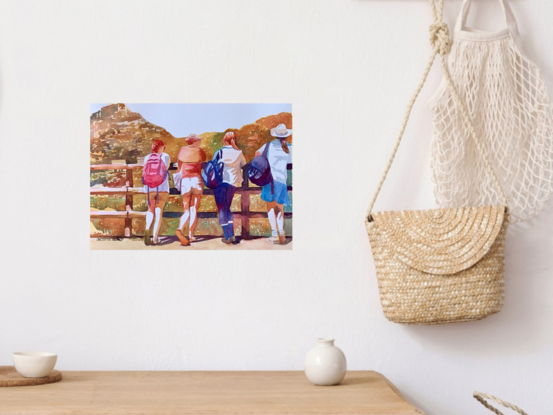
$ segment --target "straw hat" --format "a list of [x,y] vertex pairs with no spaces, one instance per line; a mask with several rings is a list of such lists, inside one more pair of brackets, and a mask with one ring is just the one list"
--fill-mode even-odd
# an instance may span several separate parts
[[293,134],[291,129],[287,129],[285,124],[280,124],[276,127],[271,129],[271,135],[274,137],[280,138],[284,138],[288,137]]
[[185,140],[187,144],[191,144],[195,141],[201,141],[202,138],[195,134],[190,134]]

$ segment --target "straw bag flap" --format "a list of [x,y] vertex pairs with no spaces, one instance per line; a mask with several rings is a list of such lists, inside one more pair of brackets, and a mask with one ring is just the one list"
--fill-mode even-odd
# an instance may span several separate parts
[[505,206],[483,206],[451,209],[440,209],[420,211],[386,211],[373,213],[373,222],[366,222],[369,235],[379,239],[378,243],[383,244],[394,253],[394,257],[402,263],[421,272],[437,275],[447,275],[454,274],[472,267],[490,250],[501,230],[505,216]]

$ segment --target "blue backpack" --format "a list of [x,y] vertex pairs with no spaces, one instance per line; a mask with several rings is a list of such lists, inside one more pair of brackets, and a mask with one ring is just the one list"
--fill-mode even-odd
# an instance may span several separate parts
[[267,157],[269,148],[271,142],[265,144],[265,148],[262,154],[256,157],[252,160],[248,166],[248,177],[251,182],[259,186],[263,186],[271,184],[271,193],[274,194],[274,184],[269,162]]
[[202,177],[205,185],[210,189],[214,189],[223,183],[223,179],[224,163],[222,159],[222,149],[216,152],[212,160],[206,163],[202,173]]

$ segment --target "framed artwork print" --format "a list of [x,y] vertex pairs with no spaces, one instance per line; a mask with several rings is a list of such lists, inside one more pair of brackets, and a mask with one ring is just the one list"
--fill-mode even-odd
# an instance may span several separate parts
[[117,103],[113,104],[90,104],[90,243],[93,250],[292,250],[293,224],[292,104],[145,104]]

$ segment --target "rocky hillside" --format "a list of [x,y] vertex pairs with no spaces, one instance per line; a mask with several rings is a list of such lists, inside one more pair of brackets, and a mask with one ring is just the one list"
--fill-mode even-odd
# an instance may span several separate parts
[[137,157],[143,157],[150,153],[152,140],[161,139],[166,143],[166,151],[172,159],[176,159],[179,146],[185,140],[176,138],[164,129],[147,121],[139,114],[131,111],[123,104],[114,104],[102,108],[97,112],[92,114],[90,118],[90,164],[100,164],[109,163],[113,160],[124,160],[128,163],[137,163]]
[[[184,138],[176,138],[163,128],[147,121],[139,113],[131,112],[124,103],[107,105],[97,112],[92,114],[90,118],[90,138],[91,142],[90,155],[90,164],[99,164],[110,163],[114,160],[124,160],[128,163],[136,163],[138,157],[143,157],[150,153],[153,139],[162,139],[166,145],[166,151],[171,157],[172,162],[176,162],[178,152],[181,147],[186,145]],[[237,135],[237,144],[243,151],[248,161],[254,157],[255,151],[265,143],[271,140],[270,129],[283,122],[288,128],[292,128],[292,113],[281,113],[259,119],[255,123],[246,125],[238,129],[228,129],[222,132],[206,132],[200,135],[203,139],[201,145],[210,158],[222,145],[222,138],[227,131],[234,131]],[[287,140],[292,143],[292,136]]]

